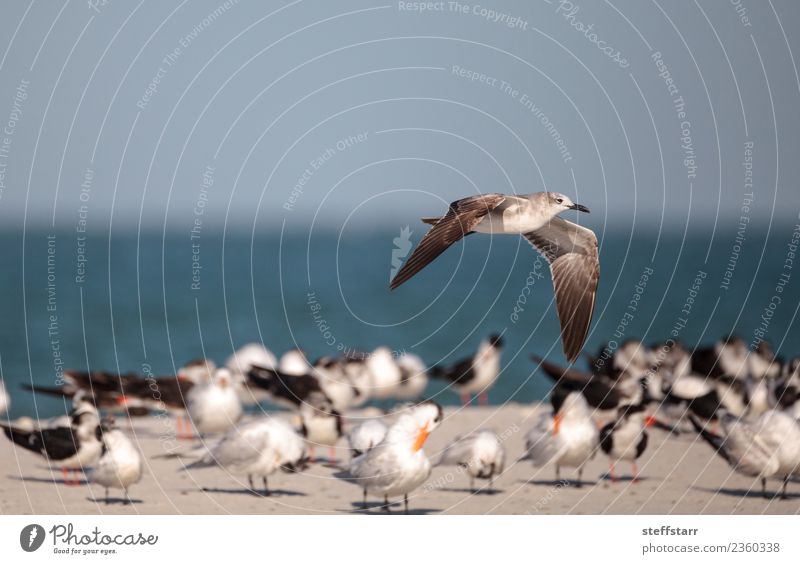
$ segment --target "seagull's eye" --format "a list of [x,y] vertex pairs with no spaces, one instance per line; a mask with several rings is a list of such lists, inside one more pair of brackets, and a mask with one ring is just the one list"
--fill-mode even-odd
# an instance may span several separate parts
[[561,198],[557,198],[556,201],[558,204],[562,204],[563,203],[563,199]]

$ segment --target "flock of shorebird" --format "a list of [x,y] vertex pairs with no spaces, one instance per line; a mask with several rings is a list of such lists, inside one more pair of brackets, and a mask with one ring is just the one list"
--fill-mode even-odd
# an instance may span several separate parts
[[[503,440],[491,429],[466,430],[429,459],[422,447],[444,418],[442,407],[430,400],[406,401],[423,396],[429,377],[444,377],[457,391],[485,394],[501,374],[502,339],[494,334],[482,342],[473,356],[447,368],[427,369],[421,359],[407,355],[395,357],[384,347],[358,357],[322,358],[310,364],[300,349],[289,350],[278,359],[261,345],[249,344],[233,354],[220,369],[209,360],[187,363],[176,376],[159,378],[66,371],[64,384],[58,388],[30,387],[33,391],[73,398],[74,408],[69,415],[46,421],[21,420],[0,424],[10,439],[64,470],[65,483],[79,482],[68,473],[85,470],[90,481],[106,488],[127,489],[142,478],[143,460],[133,441],[115,425],[111,415],[101,418],[98,410],[130,416],[158,411],[176,414],[176,434],[191,439],[196,431],[202,444],[181,455],[181,470],[191,471],[218,466],[228,474],[246,476],[253,494],[269,495],[268,476],[278,471],[301,472],[314,460],[314,448],[332,447],[327,463],[336,460],[335,444],[346,438],[351,456],[338,476],[360,487],[365,508],[368,495],[381,496],[388,511],[391,497],[402,496],[408,509],[408,494],[426,483],[434,465],[453,465],[463,468],[475,492],[474,479],[490,480],[485,492],[492,493],[492,481],[505,470],[507,455]],[[648,347],[632,339],[612,352],[607,349],[591,360],[592,371],[583,372],[532,357],[540,370],[552,379],[551,410],[541,411],[526,436],[525,450],[519,458],[539,467],[553,465],[558,482],[564,467],[578,470],[574,485],[580,487],[584,465],[600,451],[608,456],[612,481],[616,464],[625,460],[633,465],[632,481],[638,478],[636,463],[647,447],[649,426],[657,426],[671,434],[696,433],[739,473],[760,479],[765,496],[767,478],[783,480],[782,498],[789,480],[800,475],[800,357],[787,362],[774,357],[766,342],[753,351],[738,337],[727,337],[710,347],[691,351],[674,342]],[[360,411],[345,419],[347,413],[374,398],[396,398],[397,406],[388,412]],[[245,406],[263,401],[292,408],[290,416],[269,412],[247,417]]]
[[[474,355],[452,365],[428,367],[416,354],[395,355],[385,346],[366,354],[322,358],[310,363],[300,349],[287,350],[279,359],[261,344],[250,344],[235,352],[221,368],[208,359],[187,363],[176,375],[158,378],[100,372],[65,372],[63,384],[55,388],[28,386],[33,392],[73,398],[74,410],[67,416],[48,421],[20,420],[1,425],[8,437],[18,445],[39,454],[63,470],[66,483],[70,471],[90,469],[90,480],[106,488],[127,489],[141,479],[143,463],[135,444],[108,417],[101,419],[98,410],[136,415],[157,411],[174,413],[178,437],[198,433],[204,442],[182,469],[189,471],[213,466],[247,477],[253,493],[260,477],[264,495],[269,495],[268,476],[279,470],[298,472],[314,459],[314,447],[333,446],[345,435],[352,453],[343,478],[357,484],[365,495],[383,496],[386,511],[391,497],[402,496],[408,511],[408,494],[425,483],[434,464],[462,466],[473,479],[492,480],[505,470],[506,448],[494,430],[476,429],[456,437],[430,461],[422,447],[444,418],[440,405],[422,398],[430,377],[445,379],[466,403],[477,394],[481,403],[501,372],[502,337],[493,334],[481,343]],[[672,340],[649,348],[634,339],[613,350],[606,348],[590,361],[589,373],[571,367],[582,351],[591,321],[599,275],[597,240],[593,232],[557,216],[565,210],[589,211],[562,194],[545,192],[523,196],[490,194],[453,201],[444,217],[422,219],[433,226],[391,282],[392,290],[407,281],[457,241],[471,233],[523,235],[550,264],[565,356],[570,362],[568,369],[534,356],[534,363],[555,382],[549,398],[553,410],[541,413],[526,437],[524,457],[537,466],[553,465],[559,481],[561,468],[577,468],[576,486],[580,486],[584,465],[600,450],[609,456],[611,479],[618,461],[631,461],[636,480],[636,462],[648,446],[647,428],[655,424],[671,433],[695,432],[737,471],[760,479],[765,496],[767,478],[783,480],[783,497],[790,477],[800,475],[800,357],[785,363],[774,355],[765,341],[752,350],[740,337],[728,337],[707,348],[690,351]],[[373,399],[397,399],[394,411],[349,425],[343,415]],[[277,415],[261,415],[242,423],[245,407],[265,400],[294,410],[291,422]],[[8,406],[7,394],[0,385],[0,410]]]

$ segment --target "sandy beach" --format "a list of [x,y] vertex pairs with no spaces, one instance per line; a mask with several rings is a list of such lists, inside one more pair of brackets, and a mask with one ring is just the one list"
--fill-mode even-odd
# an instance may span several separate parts
[[[410,496],[411,513],[422,514],[791,514],[800,513],[800,482],[789,484],[789,500],[763,499],[758,482],[734,472],[690,432],[674,438],[659,430],[649,430],[650,444],[639,462],[641,480],[630,482],[630,466],[624,462],[617,467],[618,480],[614,483],[607,479],[608,461],[601,451],[586,467],[583,488],[555,481],[554,467],[536,469],[526,460],[519,461],[527,432],[540,405],[529,406],[510,404],[502,407],[447,408],[445,421],[431,436],[424,450],[431,458],[457,434],[476,428],[491,428],[502,438],[507,450],[507,469],[495,482],[496,494],[470,493],[468,476],[455,467],[435,467],[427,484]],[[270,477],[271,497],[258,497],[248,491],[244,476],[230,476],[218,468],[181,472],[181,459],[167,453],[188,453],[198,443],[174,440],[172,420],[164,417],[138,418],[126,432],[134,437],[146,459],[145,477],[131,489],[132,504],[95,502],[94,496],[103,496],[103,489],[92,485],[65,486],[60,471],[51,471],[38,456],[13,446],[4,436],[0,442],[0,513],[8,514],[339,514],[360,512],[360,488],[339,478],[341,470],[327,463],[328,448],[317,449],[318,461],[301,474],[278,473]],[[342,440],[336,449],[340,462],[347,460],[346,442]],[[371,497],[369,513],[381,514],[380,500]],[[562,469],[562,479],[571,480],[576,476],[571,469]],[[775,492],[781,484],[770,480],[767,492]],[[401,503],[394,503],[392,512],[402,512]],[[119,500],[120,491],[112,492],[112,499]]]

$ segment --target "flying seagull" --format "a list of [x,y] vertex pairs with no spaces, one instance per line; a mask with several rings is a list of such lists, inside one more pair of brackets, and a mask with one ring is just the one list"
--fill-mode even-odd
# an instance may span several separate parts
[[564,353],[571,363],[577,358],[584,344],[592,318],[599,275],[598,242],[593,231],[558,217],[561,212],[568,210],[590,212],[586,207],[572,202],[567,196],[553,192],[540,192],[526,195],[489,194],[469,197],[451,203],[448,211],[442,218],[422,218],[423,222],[433,225],[391,282],[390,288],[395,289],[415,275],[454,243],[471,233],[514,234],[523,236],[549,262],[553,279]]

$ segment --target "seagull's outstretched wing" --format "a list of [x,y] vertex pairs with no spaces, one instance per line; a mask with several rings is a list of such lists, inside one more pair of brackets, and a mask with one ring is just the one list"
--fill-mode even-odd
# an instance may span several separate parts
[[505,196],[498,194],[488,194],[462,199],[451,203],[447,214],[435,223],[391,282],[389,287],[393,290],[411,278],[436,258],[450,246],[468,234],[484,217],[505,200]]
[[598,244],[595,234],[590,230],[565,220],[560,217],[556,217],[539,229],[522,234],[549,262],[554,285],[557,309],[561,326],[561,336],[565,355],[571,363],[577,358],[585,342],[591,321],[594,307],[599,274]]

